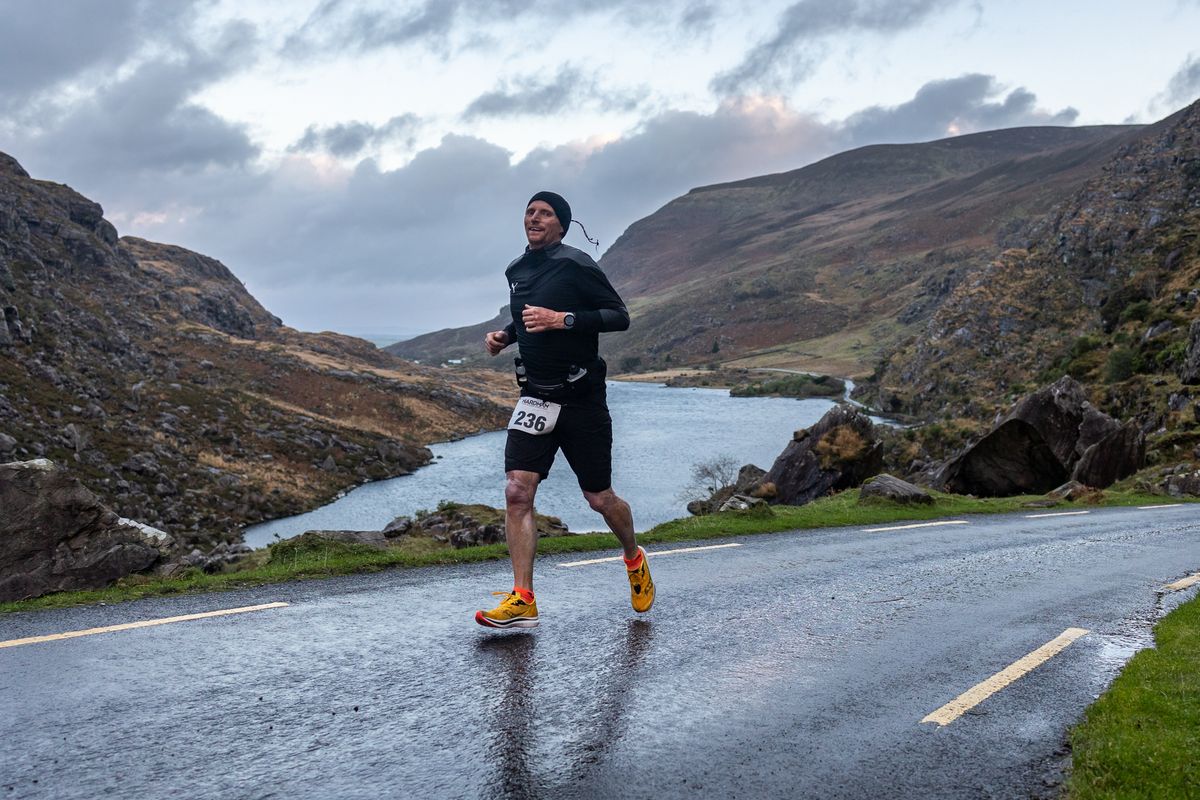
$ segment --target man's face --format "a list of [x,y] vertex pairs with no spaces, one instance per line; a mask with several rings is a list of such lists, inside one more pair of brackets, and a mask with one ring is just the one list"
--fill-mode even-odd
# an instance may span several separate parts
[[563,238],[563,232],[561,224],[552,207],[543,200],[534,200],[526,209],[524,220],[525,231],[529,245],[532,249],[539,249],[554,244]]

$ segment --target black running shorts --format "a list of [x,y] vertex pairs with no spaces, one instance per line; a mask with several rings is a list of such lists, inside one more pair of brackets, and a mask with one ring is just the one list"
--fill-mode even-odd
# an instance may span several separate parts
[[587,492],[599,492],[611,488],[612,421],[607,405],[605,388],[601,386],[583,397],[565,401],[554,430],[547,434],[537,435],[509,429],[505,452],[505,471],[520,470],[538,473],[543,481],[548,475],[557,451],[561,449],[577,478],[580,488]]

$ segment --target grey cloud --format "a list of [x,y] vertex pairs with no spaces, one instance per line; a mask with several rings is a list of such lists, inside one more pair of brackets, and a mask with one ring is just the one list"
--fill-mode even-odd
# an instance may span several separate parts
[[1028,125],[1070,125],[1077,119],[1078,111],[1070,107],[1054,112],[1037,109],[1035,95],[1024,88],[1017,88],[1000,100],[991,100],[1002,91],[993,75],[969,74],[955,78],[929,82],[919,89],[912,100],[892,107],[874,106],[855,113],[846,119],[842,127],[843,135],[848,144],[863,144],[875,142],[909,142],[945,137],[953,132],[966,133],[981,130]]
[[325,127],[310,125],[300,139],[288,149],[293,152],[307,152],[324,151],[339,157],[354,157],[368,149],[390,142],[400,141],[410,148],[415,140],[414,135],[421,123],[416,114],[406,113],[395,116],[378,126],[363,121],[353,121]]
[[914,27],[934,13],[955,4],[960,0],[800,0],[785,10],[773,35],[752,48],[738,65],[714,77],[709,85],[717,94],[729,96],[760,88],[774,89],[808,78],[823,58],[823,40],[832,34],[858,32],[891,33]]
[[[470,323],[491,315],[504,298],[500,270],[522,248],[521,215],[529,195],[544,187],[564,193],[592,234],[607,247],[628,224],[694,186],[798,166],[828,153],[833,144],[830,131],[814,119],[777,106],[727,103],[714,113],[668,112],[655,117],[632,134],[597,150],[570,144],[536,150],[514,163],[508,151],[477,137],[448,136],[401,167],[384,171],[372,160],[363,161],[335,186],[304,159],[295,158],[232,198],[217,199],[185,222],[169,221],[137,233],[186,245],[223,259],[273,311],[293,325],[335,328],[338,322],[369,326],[368,307],[382,328],[399,314],[409,324],[428,329]],[[340,292],[342,307],[302,300],[299,288],[329,299],[333,285],[358,287]],[[576,231],[568,241],[587,247]],[[272,305],[273,297],[289,307]]]
[[717,13],[716,7],[713,3],[698,1],[689,3],[682,9],[679,19],[679,25],[682,30],[691,33],[706,33],[712,29]]
[[0,109],[16,110],[40,92],[89,70],[113,70],[143,47],[147,38],[171,39],[194,20],[197,0],[155,4],[150,0],[107,0],[103,2],[76,0],[48,3],[43,0],[5,0],[0,27]]
[[[194,172],[215,167],[243,166],[260,152],[242,127],[189,100],[198,91],[237,68],[252,54],[256,40],[253,28],[245,23],[231,23],[221,32],[211,49],[201,51],[191,47],[144,63],[124,78],[106,85],[86,99],[65,107],[42,103],[26,109],[11,131],[16,150],[32,171],[59,179],[69,178],[80,189],[116,187],[120,196],[137,183],[136,175],[161,176],[175,171]],[[151,180],[150,192],[157,194]]]
[[497,88],[483,94],[470,103],[463,113],[463,118],[469,120],[487,117],[501,117],[545,113],[563,109],[569,105],[576,108],[585,106],[604,111],[629,111],[634,109],[646,98],[646,90],[628,91],[606,90],[600,86],[594,75],[586,75],[577,67],[563,65],[548,81],[531,77],[502,82]]
[[[672,0],[651,4],[638,0],[494,0],[484,3],[470,3],[465,0],[425,0],[421,2],[364,4],[338,0],[323,0],[300,28],[287,37],[283,50],[285,55],[295,58],[306,58],[323,52],[368,51],[382,48],[418,45],[448,58],[456,50],[493,44],[497,40],[489,34],[489,27],[519,20],[538,20],[557,25],[585,15],[610,14],[626,24],[671,32],[675,26],[704,22],[706,4],[694,0]],[[680,16],[675,11],[682,4],[686,12]],[[551,31],[545,28],[540,35],[548,35]]]
[[415,41],[436,45],[443,43],[452,28],[461,4],[458,0],[427,0],[410,9],[398,9],[394,7],[363,7],[338,0],[324,0],[299,30],[288,37],[283,51],[296,56],[304,56],[323,49],[353,48],[365,51],[387,46],[402,45]]
[[1161,101],[1173,107],[1178,107],[1189,104],[1200,97],[1200,56],[1192,54],[1180,67],[1169,81],[1166,91],[1160,96]]

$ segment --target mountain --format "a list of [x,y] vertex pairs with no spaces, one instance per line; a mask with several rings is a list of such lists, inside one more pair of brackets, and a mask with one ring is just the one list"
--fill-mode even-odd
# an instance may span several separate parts
[[428,443],[500,426],[508,413],[495,401],[509,391],[493,373],[446,372],[410,364],[358,339],[332,333],[308,334],[287,327],[260,305],[222,263],[182,248],[118,235],[97,204],[62,185],[32,179],[13,158],[0,153],[0,425],[0,461],[44,456],[69,467],[117,513],[164,529],[193,545],[240,539],[239,526],[308,509],[365,480],[404,474],[429,460]]
[[[445,329],[421,335],[389,345],[383,349],[391,354],[423,363],[438,364],[450,361],[460,361],[481,366],[499,368],[506,371],[512,367],[511,358],[490,359],[483,352],[484,337],[487,332],[502,329],[512,320],[508,305],[501,307],[497,315],[488,321],[465,327]],[[502,269],[497,284],[498,295],[503,292]]]
[[1031,385],[1068,374],[1090,386],[1101,407],[1118,416],[1136,416],[1147,433],[1156,433],[1158,449],[1185,457],[1199,440],[1200,406],[1188,401],[1200,379],[1200,104],[1196,103],[1128,138],[1067,197],[1008,237],[1011,247],[994,252],[988,263],[969,272],[947,295],[919,333],[881,361],[872,384],[877,402],[927,417],[986,416]]
[[[794,171],[695,189],[632,225],[603,257],[600,264],[632,309],[632,329],[605,341],[604,350],[616,369],[629,371],[717,361],[734,365],[802,368],[863,376],[904,339],[915,334],[947,292],[971,269],[983,265],[1027,218],[1043,213],[1081,184],[1138,129],[1129,125],[1071,128],[1040,127],[994,131],[920,144],[870,146],[842,153]],[[486,358],[472,338],[507,318],[503,315],[463,336],[463,329],[430,334],[392,347],[394,354],[431,360],[453,357],[481,362]]]

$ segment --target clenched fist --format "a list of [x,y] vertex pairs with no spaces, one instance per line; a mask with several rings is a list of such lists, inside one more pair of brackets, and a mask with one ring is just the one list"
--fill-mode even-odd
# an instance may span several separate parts
[[537,333],[566,328],[564,321],[567,313],[555,311],[541,307],[526,305],[522,313],[522,318],[526,331],[533,333]]
[[510,344],[507,333],[503,330],[488,332],[485,336],[485,347],[490,356],[497,356],[502,350]]

